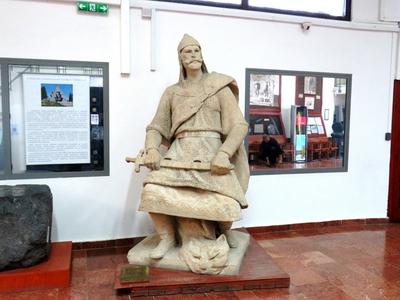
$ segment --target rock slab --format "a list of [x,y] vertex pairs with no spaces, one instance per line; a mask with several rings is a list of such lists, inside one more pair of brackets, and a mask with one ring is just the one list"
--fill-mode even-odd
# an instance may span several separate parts
[[49,255],[51,247],[52,204],[52,195],[50,189],[47,185],[18,185],[14,186],[0,185],[0,271],[32,266],[46,259]]

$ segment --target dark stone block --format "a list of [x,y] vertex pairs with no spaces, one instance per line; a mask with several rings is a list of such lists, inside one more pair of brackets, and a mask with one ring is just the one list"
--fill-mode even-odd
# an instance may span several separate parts
[[46,259],[50,253],[51,243],[52,207],[52,195],[50,189],[47,185],[18,185],[14,186],[0,185],[0,270],[6,270],[31,266],[40,262]]

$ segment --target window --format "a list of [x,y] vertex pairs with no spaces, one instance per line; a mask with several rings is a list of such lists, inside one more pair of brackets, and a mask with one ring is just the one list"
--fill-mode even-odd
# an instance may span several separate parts
[[2,122],[0,153],[0,179],[60,177],[91,176],[103,176],[109,174],[108,141],[108,63],[54,61],[11,59],[0,58],[2,108],[1,112]]
[[245,142],[247,147],[249,164],[252,175],[324,172],[346,172],[348,165],[348,153],[349,139],[351,74],[323,73],[282,70],[246,69],[245,116],[249,124],[249,131]]
[[296,0],[278,0],[280,1],[272,0],[152,0],[155,1],[174,2],[179,3],[203,5],[215,6],[240,9],[247,10],[262,11],[274,13],[293,15],[313,17],[329,19],[345,20],[349,21],[351,14],[351,0],[327,0],[323,1],[319,0],[304,0],[300,1]]
[[[243,0],[192,0],[193,4],[209,3],[222,4],[233,4],[240,5],[242,1]],[[191,2],[189,1],[182,1],[179,0],[175,1],[170,1],[173,2]],[[200,2],[202,3],[197,3]]]
[[4,77],[0,68],[0,119],[1,117],[0,126],[0,176],[4,174],[4,151],[5,149],[3,139],[4,138],[3,131],[4,124],[3,123],[4,121],[2,115],[2,101],[3,103],[2,96],[2,88],[3,82],[2,77]]
[[249,0],[249,7],[255,7],[278,10],[286,11],[296,13],[302,13],[306,14],[308,13],[325,15],[335,17],[344,17],[346,9],[346,1],[342,0],[337,1],[337,0],[332,1],[308,0],[299,1],[293,0],[282,0],[278,1],[268,0]]

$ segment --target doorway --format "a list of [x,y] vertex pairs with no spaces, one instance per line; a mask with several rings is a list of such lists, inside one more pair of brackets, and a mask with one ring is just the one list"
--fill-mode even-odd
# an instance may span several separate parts
[[391,146],[390,171],[389,178],[388,208],[388,216],[390,222],[400,222],[400,80],[395,80],[394,83],[393,108],[392,117]]

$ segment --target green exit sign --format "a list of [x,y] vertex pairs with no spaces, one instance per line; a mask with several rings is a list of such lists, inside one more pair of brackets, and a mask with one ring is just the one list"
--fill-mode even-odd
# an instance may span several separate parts
[[78,11],[92,12],[95,13],[107,14],[108,12],[109,7],[108,4],[91,2],[78,1],[77,4]]

